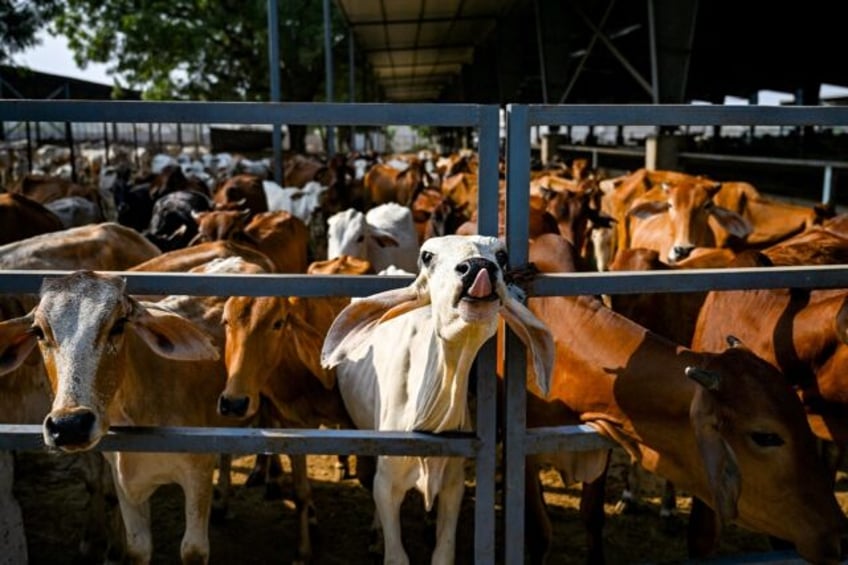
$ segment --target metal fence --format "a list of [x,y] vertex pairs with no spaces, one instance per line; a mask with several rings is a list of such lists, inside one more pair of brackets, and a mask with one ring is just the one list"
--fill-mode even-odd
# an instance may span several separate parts
[[[257,453],[369,454],[462,456],[476,459],[475,562],[495,563],[495,497],[496,433],[495,378],[495,344],[486,343],[478,359],[477,424],[475,432],[460,437],[401,432],[203,428],[113,429],[97,448],[101,450]],[[106,122],[361,125],[401,125],[461,126],[477,128],[479,143],[479,233],[494,235],[498,229],[499,110],[498,106],[449,104],[341,104],[41,101],[15,100],[0,102],[0,121]],[[507,106],[507,203],[506,236],[513,266],[527,261],[530,154],[530,127],[537,125],[848,125],[848,109],[832,107],[578,106]],[[585,273],[540,276],[533,286],[533,295],[603,294],[755,288],[848,288],[848,269],[840,266],[757,269],[699,270],[677,272]],[[522,564],[524,548],[524,458],[526,454],[562,450],[584,450],[612,446],[610,441],[580,425],[526,430],[525,352],[516,337],[509,335],[506,344],[506,374],[505,487],[505,518],[510,534],[505,538],[504,562]],[[124,272],[129,292],[150,295],[174,293],[207,296],[247,295],[322,296],[361,296],[407,284],[410,277],[286,275],[225,275]],[[58,271],[8,271],[0,273],[0,293],[36,293],[44,277],[66,273]],[[0,426],[0,449],[42,449],[41,426]]]

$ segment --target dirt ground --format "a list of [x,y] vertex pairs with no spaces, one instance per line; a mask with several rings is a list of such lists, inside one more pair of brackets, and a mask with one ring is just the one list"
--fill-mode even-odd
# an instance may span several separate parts
[[[31,565],[76,563],[83,489],[80,481],[69,479],[66,470],[50,455],[22,452],[16,456],[16,496],[21,504],[27,531]],[[294,558],[295,510],[289,492],[284,500],[265,501],[263,487],[249,488],[242,486],[252,466],[253,457],[243,457],[233,462],[234,491],[230,515],[223,523],[210,526],[211,564],[290,564]],[[334,481],[334,457],[310,455],[309,464],[319,521],[314,540],[316,565],[369,565],[380,562],[368,553],[369,534],[373,505],[369,494],[354,480]],[[617,514],[614,509],[621,488],[625,462],[621,455],[615,453],[607,489],[605,547],[608,563],[678,563],[686,560],[685,531],[688,503],[679,497],[679,513],[672,532],[665,531],[658,515],[661,482],[649,478],[642,510],[634,515]],[[585,564],[584,533],[578,515],[579,491],[577,485],[564,487],[556,473],[547,470],[542,476],[555,534],[555,545],[550,564]],[[174,485],[162,488],[154,495],[152,509],[155,553],[153,564],[179,563],[179,545],[183,529],[182,492]],[[418,495],[409,495],[403,507],[404,543],[414,565],[428,563],[434,533]],[[469,481],[458,534],[457,564],[473,563],[474,481]],[[719,555],[728,556],[769,550],[766,537],[733,527],[724,533]],[[848,509],[848,479],[840,475],[837,490],[843,509]],[[497,539],[502,540],[502,528],[498,528]]]

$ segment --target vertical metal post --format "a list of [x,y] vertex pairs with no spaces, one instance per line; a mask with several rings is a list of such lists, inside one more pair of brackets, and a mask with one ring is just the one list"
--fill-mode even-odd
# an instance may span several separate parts
[[[355,41],[352,29],[349,32],[349,46],[348,53],[349,75],[349,102],[353,103],[356,101],[355,84],[355,71],[356,67],[355,62]],[[349,149],[350,151],[354,151],[356,128],[355,124],[350,126]]]
[[25,125],[26,137],[26,141],[28,168],[28,172],[32,174],[33,168],[33,157],[32,142],[31,125],[30,121],[26,121]]
[[104,160],[106,164],[109,164],[108,153],[109,155],[109,142],[108,127],[108,123],[104,122],[103,125],[103,132],[104,154]]
[[540,73],[542,90],[542,100],[544,104],[548,104],[548,93],[546,75],[546,68],[543,39],[541,28],[541,18],[539,0],[533,0],[533,4],[535,16],[535,22],[538,58],[539,58]]
[[137,124],[132,122],[132,127],[133,149],[133,161],[136,168],[139,168],[139,148],[138,137]]
[[[511,331],[507,331],[505,350],[505,397],[504,401],[506,426],[504,434],[505,484],[504,492],[505,520],[510,534],[505,536],[504,563],[524,563],[525,503],[525,460],[524,445],[526,421],[526,353],[523,345]],[[530,134],[527,106],[507,105],[507,164],[506,238],[510,256],[510,263],[513,267],[526,264],[528,255],[529,217],[527,212],[529,208]]]
[[[333,102],[333,95],[334,89],[333,78],[332,55],[332,37],[330,5],[330,0],[323,0],[324,35],[325,57],[326,102]],[[336,152],[334,126],[328,125],[326,129],[327,152],[327,156],[330,157]]]
[[[281,96],[279,40],[278,0],[268,0],[267,8],[268,16],[269,69],[270,75],[270,102],[281,102]],[[281,130],[281,124],[275,122],[272,126],[273,166],[274,179],[278,184],[283,185],[283,172]]]
[[647,0],[648,21],[649,29],[649,36],[651,71],[651,94],[653,103],[658,104],[660,100],[659,94],[658,57],[657,50],[655,17],[654,10],[654,4],[653,0]]
[[822,197],[822,203],[827,204],[834,204],[832,189],[832,183],[833,169],[831,165],[827,165],[824,170],[824,175]]
[[[78,182],[78,174],[76,166],[75,144],[74,143],[73,130],[71,122],[65,121],[65,127],[66,141],[68,145],[70,153],[71,173],[71,179],[74,183]],[[66,99],[71,99],[69,83],[64,83],[64,95]]]
[[[497,429],[496,343],[491,339],[481,350],[478,356],[477,403],[477,434],[481,445],[476,457],[475,517],[475,562],[482,564],[495,563],[495,482]],[[480,234],[497,236],[498,227],[499,149],[499,107],[493,106],[480,106],[479,145],[480,172],[478,198],[478,230]]]

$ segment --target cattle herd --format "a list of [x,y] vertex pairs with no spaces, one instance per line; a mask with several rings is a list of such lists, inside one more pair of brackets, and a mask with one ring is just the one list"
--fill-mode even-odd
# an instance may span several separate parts
[[[813,563],[840,563],[847,520],[833,492],[848,435],[848,290],[778,289],[516,299],[521,285],[539,273],[839,264],[848,261],[848,220],[830,207],[792,204],[762,195],[748,182],[642,169],[613,177],[582,162],[548,164],[530,172],[529,265],[511,270],[503,239],[477,235],[477,155],[466,151],[448,155],[285,155],[282,186],[272,180],[270,163],[227,154],[171,155],[88,164],[86,179],[75,183],[56,170],[8,176],[0,200],[0,268],[8,270],[69,270],[73,274],[45,279],[39,295],[0,295],[0,424],[42,424],[45,446],[79,468],[88,501],[79,547],[88,559],[150,563],[154,551],[149,498],[161,485],[179,484],[185,521],[179,553],[183,563],[215,562],[208,526],[214,514],[227,512],[231,458],[224,454],[92,452],[111,425],[326,428],[444,432],[473,429],[472,363],[482,344],[508,325],[528,349],[528,427],[586,424],[617,443],[633,464],[667,481],[666,513],[675,511],[675,489],[692,498],[686,537],[691,559],[712,556],[723,530],[731,523],[764,534]],[[374,550],[388,563],[410,563],[401,530],[400,507],[408,490],[416,489],[436,516],[432,563],[453,563],[468,468],[456,457],[358,457],[356,477],[373,497]],[[409,274],[410,285],[363,298],[271,296],[265,297],[133,296],[122,279],[104,271],[226,273]],[[531,563],[552,562],[552,526],[538,474],[555,469],[566,485],[581,485],[580,514],[590,562],[604,562],[604,494],[611,450],[537,454],[527,459],[525,546]],[[13,492],[15,454],[0,452],[0,563],[27,562],[27,532]],[[312,540],[316,508],[304,455],[291,455],[297,529],[288,535],[300,563],[320,560],[321,547]],[[256,477],[268,478],[278,458],[257,455]],[[505,186],[501,180],[500,225],[503,231]],[[338,458],[340,474],[350,473],[346,458]]]

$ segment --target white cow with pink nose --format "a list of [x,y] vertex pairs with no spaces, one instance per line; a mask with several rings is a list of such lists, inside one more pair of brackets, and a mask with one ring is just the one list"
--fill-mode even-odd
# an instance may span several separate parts
[[[322,365],[335,368],[340,390],[353,421],[360,429],[442,432],[471,429],[467,400],[469,370],[480,347],[497,332],[500,314],[530,350],[537,382],[542,391],[547,392],[554,351],[552,336],[547,329],[527,308],[508,294],[503,271],[508,266],[505,245],[496,238],[477,236],[447,236],[428,239],[420,249],[418,278],[408,287],[380,293],[351,303],[334,322],[327,335],[322,353]],[[416,487],[423,495],[428,511],[438,495],[437,535],[432,563],[453,563],[455,556],[456,527],[465,484],[462,458],[380,456],[377,463],[373,494],[383,535],[385,563],[409,563],[401,541],[399,509],[407,491]]]

